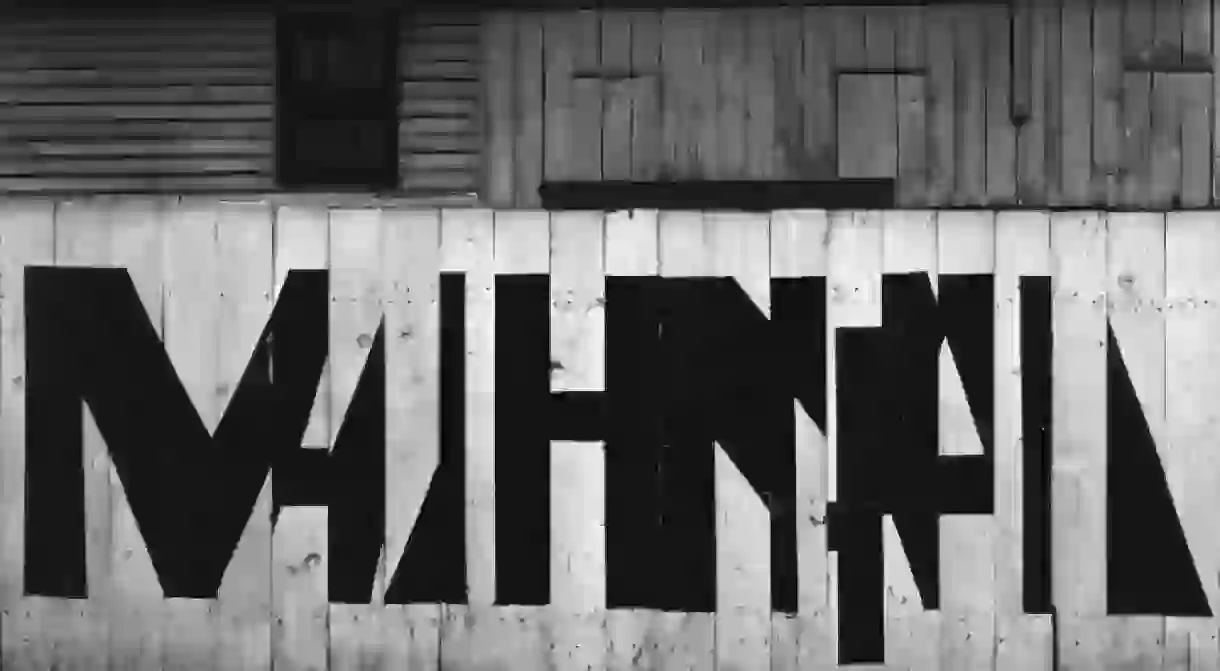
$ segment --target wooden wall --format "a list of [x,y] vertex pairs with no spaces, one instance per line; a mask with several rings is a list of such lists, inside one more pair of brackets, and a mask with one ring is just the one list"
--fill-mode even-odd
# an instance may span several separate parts
[[490,14],[485,21],[489,123],[487,202],[494,206],[538,206],[537,187],[542,180],[775,179],[895,178],[900,206],[1076,206],[1161,209],[1201,207],[1213,203],[1213,12],[1211,0],[1136,1],[1033,0],[1008,6],[947,4],[938,6],[564,11]]
[[[0,33],[0,187],[5,192],[58,192],[91,193],[272,192],[279,188],[274,174],[275,36],[273,16],[263,11],[123,14],[118,19],[102,14],[45,17],[7,16]],[[482,129],[478,15],[417,12],[404,15],[400,37],[399,194],[411,197],[464,196],[477,192],[481,174]]]
[[170,19],[148,15],[117,21],[102,17],[6,18],[0,36],[0,93],[4,104],[0,114],[0,189],[9,192],[50,191],[211,191],[269,190],[273,184],[274,29],[269,15],[231,12],[182,16]]
[[[834,364],[892,317],[890,278],[929,278],[949,306],[964,286],[984,286],[981,317],[995,332],[990,345],[975,332],[951,333],[931,379],[932,457],[940,463],[988,453],[995,483],[984,513],[939,517],[939,606],[925,610],[913,567],[927,565],[883,517],[885,669],[1051,669],[1053,657],[1065,668],[1216,669],[1220,663],[1216,620],[1154,596],[1195,592],[1195,609],[1216,609],[1220,546],[1214,542],[1215,480],[1218,279],[1213,258],[1220,232],[1213,213],[790,211],[755,215],[641,211],[610,213],[372,208],[334,209],[183,199],[45,201],[10,199],[0,203],[0,654],[4,669],[80,668],[285,669],[832,669],[848,568],[830,549],[827,518],[835,502],[852,501],[845,469],[855,417],[880,422],[893,398],[870,408],[854,402],[869,377]],[[769,516],[784,506],[759,499],[757,472],[729,438],[714,448],[715,558],[714,613],[608,607],[607,572],[610,458],[599,441],[544,442],[543,496],[551,501],[540,567],[505,566],[501,550],[528,547],[501,507],[539,498],[513,485],[528,445],[496,429],[496,407],[520,401],[496,396],[504,370],[539,351],[527,345],[500,359],[497,330],[520,333],[519,314],[497,317],[496,305],[533,277],[543,277],[541,314],[550,316],[551,393],[605,390],[611,277],[731,277],[764,316],[824,306],[826,331],[828,351],[818,353],[816,332],[783,345],[802,375],[830,361],[825,410],[804,395],[792,418],[794,489],[797,593],[792,614],[772,610]],[[216,491],[152,471],[161,499],[133,499],[134,468],[158,453],[135,454],[123,412],[153,426],[160,396],[186,395],[205,433],[193,448],[161,436],[154,449],[182,455],[162,468],[194,469],[237,438],[221,422],[247,388],[278,389],[304,372],[257,363],[271,341],[263,325],[286,298],[296,269],[328,269],[329,356],[291,449],[320,455],[348,438],[369,357],[385,356],[385,546],[373,569],[371,604],[331,603],[341,581],[326,505],[287,505],[269,476]],[[139,348],[118,348],[87,299],[69,327],[27,335],[51,313],[112,280],[29,274],[30,267],[126,267],[136,311],[160,341],[182,387],[142,388],[145,370],[126,364]],[[250,515],[213,598],[165,598],[170,563],[152,563],[149,535],[188,508],[197,516],[181,543],[207,531],[207,516],[238,498],[250,501]],[[466,567],[457,599],[390,599],[398,563],[426,518],[425,501],[444,473],[461,483],[457,561]],[[29,434],[63,369],[30,364],[36,347],[56,361],[78,361],[86,404],[79,427],[80,453],[52,489],[33,492],[59,443]],[[56,598],[45,593],[76,589],[25,558],[52,531],[24,521],[46,494],[79,505],[86,598]],[[1047,554],[1054,618],[1030,599],[1031,481],[1045,476]],[[527,568],[550,592],[540,605],[515,605],[514,583]],[[1043,277],[1048,348],[1035,355],[1037,301],[1022,286]],[[824,291],[782,306],[780,287],[807,280]],[[456,360],[466,392],[454,400],[442,378]],[[1154,546],[1148,557],[1107,559],[1107,545],[1126,551]],[[106,398],[142,393],[144,404],[107,406]],[[1041,476],[1028,453],[1045,447],[1051,460]],[[442,273],[462,273],[465,289],[449,294]],[[442,407],[460,406],[458,444]],[[276,341],[302,337],[307,321],[273,334]],[[463,340],[455,360],[441,353],[456,332]],[[1134,455],[1142,459],[1132,486],[1115,473],[1130,470]],[[76,404],[50,423],[73,427]],[[118,377],[90,379],[116,358]],[[1157,530],[1181,529],[1182,548]],[[208,449],[207,433],[230,436]],[[56,554],[50,572],[72,564]],[[977,396],[979,374],[994,382]],[[222,480],[226,469],[199,466]]]

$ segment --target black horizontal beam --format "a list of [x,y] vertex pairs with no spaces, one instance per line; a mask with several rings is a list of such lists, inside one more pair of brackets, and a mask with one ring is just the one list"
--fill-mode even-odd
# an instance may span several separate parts
[[766,211],[778,209],[892,209],[895,205],[894,180],[886,178],[815,181],[729,181],[707,180],[656,182],[598,181],[578,182],[546,182],[539,189],[543,209],[551,210],[579,209],[602,210],[649,209],[714,209],[756,211]]

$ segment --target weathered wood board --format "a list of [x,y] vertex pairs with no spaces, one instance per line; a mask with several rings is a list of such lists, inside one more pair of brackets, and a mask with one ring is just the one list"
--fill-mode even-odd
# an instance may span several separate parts
[[1210,523],[1215,504],[1215,363],[1208,344],[1220,335],[1213,255],[1220,216],[1207,212],[779,211],[774,212],[466,210],[282,207],[212,200],[84,199],[65,201],[7,200],[0,204],[0,538],[0,654],[5,668],[172,668],[667,669],[1051,669],[1055,659],[1072,668],[1215,668],[1220,547]]

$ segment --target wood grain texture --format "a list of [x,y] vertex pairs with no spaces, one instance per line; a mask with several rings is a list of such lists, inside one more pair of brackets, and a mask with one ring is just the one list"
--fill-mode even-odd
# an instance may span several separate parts
[[[1107,324],[1113,328],[1198,572],[1210,576],[1220,563],[1211,514],[1216,505],[1214,359],[1208,347],[1216,332],[1215,214],[1197,211],[1123,213],[962,210],[713,212],[687,211],[558,212],[478,209],[279,207],[205,199],[99,198],[40,201],[9,198],[0,207],[0,423],[4,465],[24,472],[24,435],[23,327],[23,265],[124,265],[198,413],[210,430],[219,422],[290,268],[331,268],[332,403],[314,411],[323,445],[341,424],[357,370],[368,355],[359,338],[383,317],[391,331],[412,330],[413,337],[388,345],[387,557],[400,557],[435,462],[436,435],[424,427],[436,413],[439,272],[466,273],[466,549],[468,604],[382,604],[386,567],[379,568],[372,604],[328,604],[328,521],[323,508],[286,507],[272,532],[265,490],[229,564],[217,599],[164,599],[97,427],[85,422],[86,563],[91,598],[75,601],[22,594],[23,553],[5,547],[0,652],[5,668],[260,669],[526,669],[835,668],[837,566],[827,542],[824,512],[836,493],[836,380],[828,380],[831,427],[824,431],[794,404],[798,595],[796,614],[772,613],[769,604],[768,509],[726,451],[716,454],[718,613],[606,608],[602,453],[595,442],[552,444],[553,508],[550,606],[495,605],[494,274],[550,274],[555,391],[604,389],[605,283],[614,275],[731,276],[765,314],[773,278],[827,278],[828,328],[882,323],[882,272],[931,271],[940,287],[946,274],[994,273],[995,515],[944,517],[941,522],[941,611],[923,611],[914,586],[912,563],[889,517],[882,523],[887,668],[1051,669],[1053,642],[1065,667],[1205,670],[1219,658],[1213,619],[1106,613],[1106,446]],[[1055,462],[1052,478],[1055,617],[1022,613],[1023,453],[1020,277],[1050,276],[1053,282]],[[957,362],[951,349],[938,374],[938,439],[944,454],[969,454],[980,441],[955,384]],[[4,538],[23,543],[21,483],[5,474]],[[1204,579],[1203,590],[1213,604],[1220,593]]]

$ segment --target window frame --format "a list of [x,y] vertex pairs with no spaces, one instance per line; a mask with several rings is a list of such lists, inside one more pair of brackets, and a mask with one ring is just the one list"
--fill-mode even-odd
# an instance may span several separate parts
[[[276,188],[294,191],[387,191],[397,189],[400,182],[398,121],[401,91],[398,81],[398,63],[401,17],[396,9],[354,11],[327,8],[322,10],[294,10],[277,12],[275,19],[276,48],[274,161]],[[327,36],[342,44],[345,38],[361,45],[360,37],[378,33],[380,74],[374,86],[334,87],[334,82],[320,84],[312,92],[298,74],[302,56],[298,48],[304,35]],[[305,128],[333,126],[328,131],[339,133],[340,124],[350,124],[367,128],[383,139],[375,144],[383,149],[364,160],[348,164],[322,167],[317,163],[303,162],[298,138]],[[353,97],[364,98],[363,109],[349,103]]]

